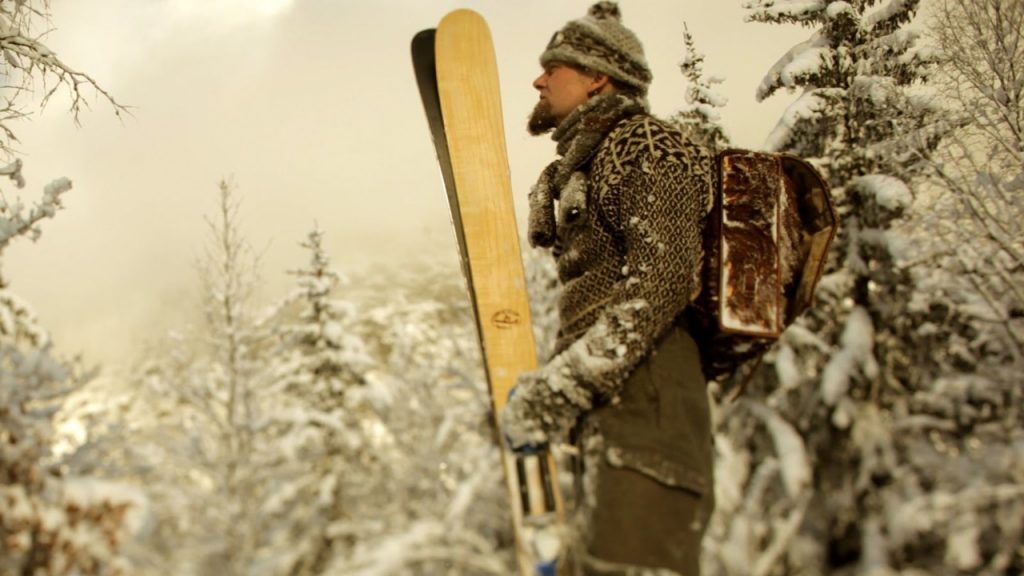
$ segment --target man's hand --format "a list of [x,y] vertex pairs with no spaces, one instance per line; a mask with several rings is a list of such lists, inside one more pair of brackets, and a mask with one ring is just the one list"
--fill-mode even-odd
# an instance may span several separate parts
[[510,448],[518,451],[529,445],[544,446],[549,444],[552,438],[569,430],[583,411],[592,409],[592,396],[580,380],[573,362],[575,351],[567,350],[554,358],[539,369],[523,373],[519,376],[501,415],[502,428]]
[[528,377],[536,372],[528,372],[521,375],[509,393],[507,402],[501,413],[501,427],[507,444],[516,453],[522,455],[532,455],[547,449],[548,442],[547,436],[543,431],[539,419],[532,418],[528,407],[519,393],[522,388],[536,385],[536,379]]

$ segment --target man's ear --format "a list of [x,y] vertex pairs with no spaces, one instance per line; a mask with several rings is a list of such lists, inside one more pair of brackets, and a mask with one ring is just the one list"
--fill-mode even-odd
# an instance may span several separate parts
[[607,87],[611,85],[611,80],[609,76],[599,72],[594,74],[590,83],[588,94],[592,96],[599,94],[605,91]]

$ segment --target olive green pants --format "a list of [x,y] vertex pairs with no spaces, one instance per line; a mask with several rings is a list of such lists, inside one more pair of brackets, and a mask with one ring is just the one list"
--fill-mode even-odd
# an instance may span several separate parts
[[701,542],[714,505],[710,419],[706,388],[695,343],[684,328],[675,327],[659,341],[652,355],[631,374],[618,398],[588,415],[579,428],[574,517],[576,540],[572,545],[570,574],[591,576],[699,576]]

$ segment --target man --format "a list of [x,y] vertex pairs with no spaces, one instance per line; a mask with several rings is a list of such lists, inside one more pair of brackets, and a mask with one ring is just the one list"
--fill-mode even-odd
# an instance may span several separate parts
[[678,131],[647,113],[646,92],[652,77],[637,37],[622,25],[616,4],[599,1],[584,18],[570,22],[553,37],[540,59],[544,72],[533,82],[541,97],[528,123],[532,135],[552,133],[560,157],[545,169],[530,194],[529,242],[552,250],[563,290],[559,305],[560,327],[554,356],[538,370],[521,375],[501,418],[513,449],[545,444],[568,431],[580,449],[577,479],[576,539],[572,547],[576,573],[611,575],[639,574],[698,575],[700,543],[713,506],[712,453],[709,408],[697,346],[685,327],[684,313],[700,289],[702,226],[710,201],[712,158],[709,152],[687,141]]

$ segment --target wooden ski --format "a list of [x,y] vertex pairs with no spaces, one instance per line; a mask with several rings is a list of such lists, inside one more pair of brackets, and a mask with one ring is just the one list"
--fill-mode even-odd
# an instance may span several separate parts
[[519,374],[538,367],[507,158],[496,60],[489,29],[481,16],[469,10],[457,10],[444,17],[436,29],[422,31],[412,41],[412,54],[417,80],[439,160],[461,254],[463,270],[474,307],[478,329],[512,507],[517,556],[521,575],[552,574],[560,549],[558,538],[563,508],[555,477],[555,466],[550,454],[516,455],[507,448],[498,417]]

